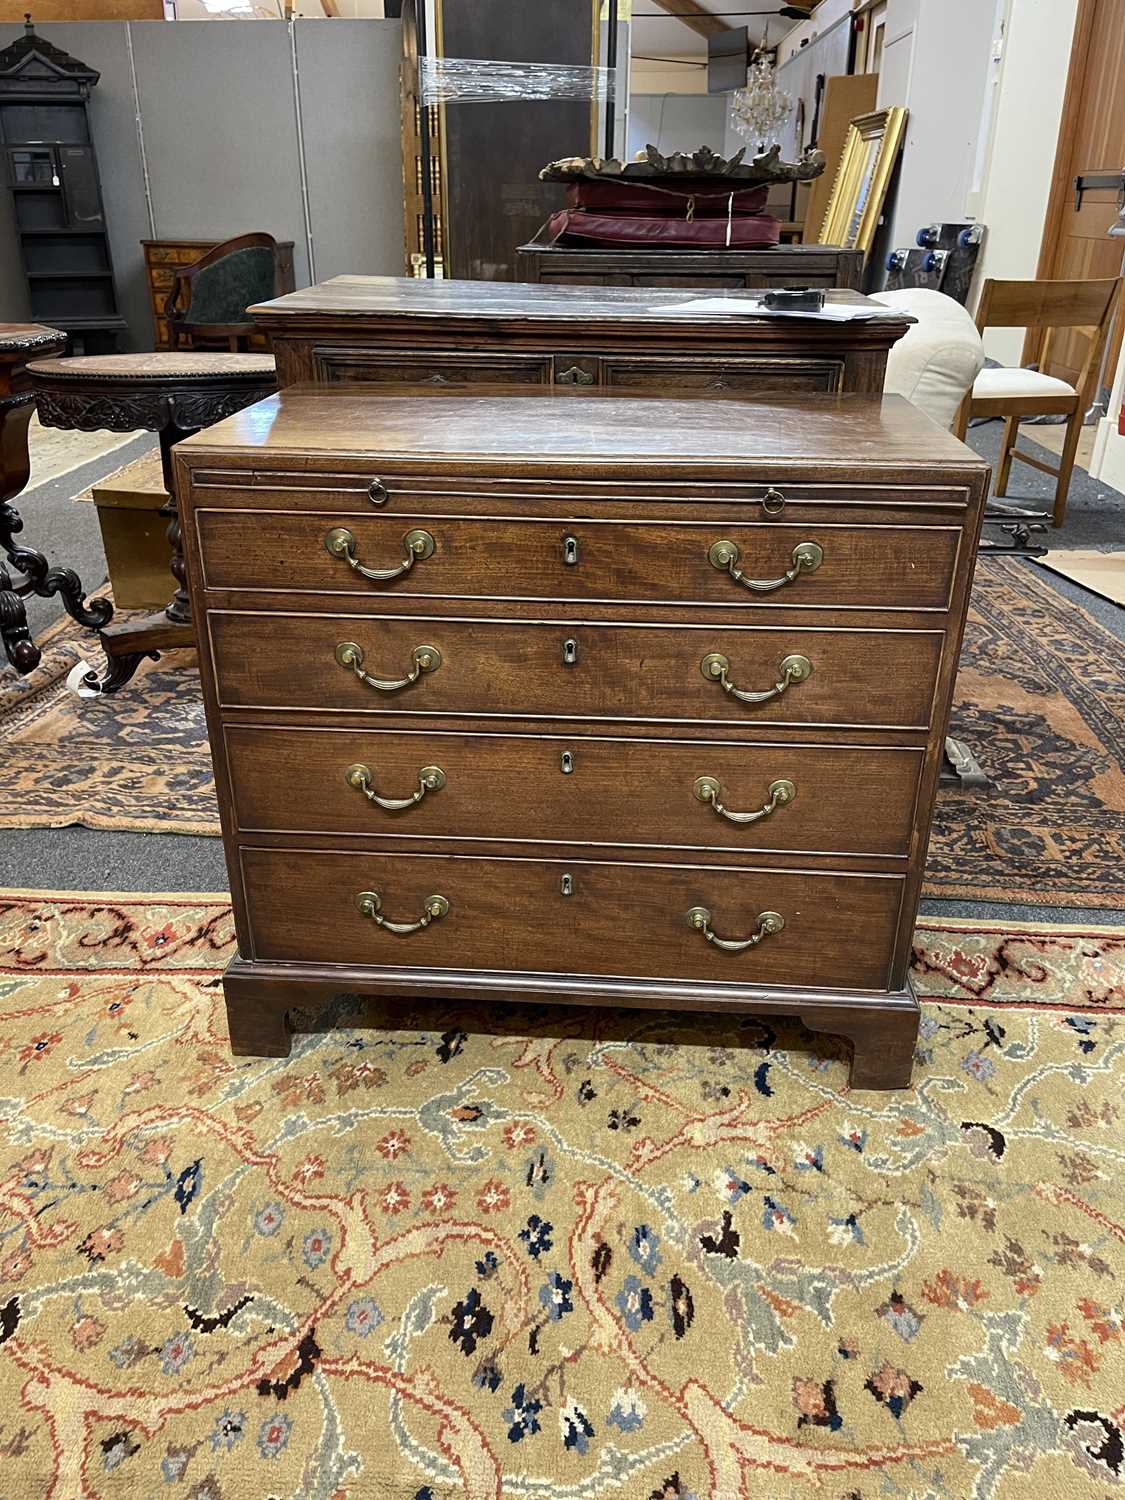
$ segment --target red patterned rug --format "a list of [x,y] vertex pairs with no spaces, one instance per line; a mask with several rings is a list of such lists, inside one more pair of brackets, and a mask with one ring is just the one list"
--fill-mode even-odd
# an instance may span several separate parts
[[0,1040],[7,1076],[0,1131],[0,1492],[17,1500],[131,1500],[168,1495],[193,1500],[508,1500],[1020,1500],[1039,1495],[1105,1500],[1125,1483],[1125,1372],[1122,1082],[1125,1075],[1125,930],[921,923],[913,963],[925,1014],[912,1091],[849,1095],[841,1056],[797,1027],[740,1018],[441,1005],[383,1013],[341,1000],[332,1017],[384,1029],[309,1029],[286,1060],[232,1059],[227,1049],[218,975],[233,942],[223,897],[8,893],[0,897]]

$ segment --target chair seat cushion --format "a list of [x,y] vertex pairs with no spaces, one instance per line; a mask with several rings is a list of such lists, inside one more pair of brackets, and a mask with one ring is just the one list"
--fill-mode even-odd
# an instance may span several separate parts
[[1077,393],[1073,387],[1060,379],[1030,369],[1007,367],[983,369],[977,376],[973,385],[973,399],[1032,398],[1036,397],[1051,398],[1073,396]]

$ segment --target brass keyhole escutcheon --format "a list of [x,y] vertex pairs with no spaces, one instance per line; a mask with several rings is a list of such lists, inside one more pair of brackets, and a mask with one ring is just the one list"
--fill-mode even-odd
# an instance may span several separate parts
[[576,566],[579,561],[579,540],[573,535],[569,534],[563,537],[563,560],[565,565]]
[[572,638],[568,638],[563,642],[562,651],[562,659],[565,666],[572,666],[578,663],[578,644],[576,640]]

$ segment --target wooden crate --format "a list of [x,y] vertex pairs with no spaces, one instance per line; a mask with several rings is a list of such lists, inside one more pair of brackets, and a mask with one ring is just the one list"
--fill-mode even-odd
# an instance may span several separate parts
[[175,590],[175,583],[169,570],[170,549],[166,534],[170,517],[160,513],[168,498],[163,482],[160,453],[155,449],[91,486],[90,497],[96,506],[115,604],[120,609],[155,609],[165,606]]

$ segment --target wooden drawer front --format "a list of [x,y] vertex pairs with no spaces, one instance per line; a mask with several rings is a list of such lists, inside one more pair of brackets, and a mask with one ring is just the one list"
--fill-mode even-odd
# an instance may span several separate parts
[[832,393],[843,389],[844,364],[840,359],[809,357],[780,356],[755,359],[675,358],[604,358],[600,360],[600,377],[602,385],[619,388],[664,390],[671,395],[688,391],[724,391],[770,394],[799,394]]
[[170,267],[164,267],[154,266],[149,269],[149,277],[150,285],[155,289],[166,293],[173,285],[175,281],[175,270]]
[[[906,856],[923,752],[909,749],[776,745],[411,732],[274,729],[227,725],[225,732],[237,823],[240,831],[396,836],[405,838],[507,840],[573,845],[586,843]],[[717,801],[735,813],[773,808],[751,824],[735,824],[694,791],[699,778],[718,783]],[[437,767],[441,783],[410,806],[388,809],[370,801],[370,793],[397,802],[419,793],[424,771]],[[787,781],[793,792],[773,789]]]
[[432,384],[436,386],[485,383],[546,384],[551,380],[552,363],[548,355],[497,355],[449,352],[441,353],[326,347],[313,350],[314,379],[331,383],[368,382],[387,384]]
[[[240,851],[255,958],[268,960],[661,977],[745,984],[882,988],[886,983],[904,882],[898,876],[857,876],[662,865],[308,852],[246,848]],[[723,951],[688,924],[688,911],[701,907],[710,912],[712,931],[721,939],[744,940],[757,931],[760,912],[778,912],[786,925],[742,952]],[[406,924],[422,918],[429,896],[443,896],[449,912],[409,935],[387,932],[357,909],[361,892],[377,892],[385,919]],[[567,874],[573,894],[562,894]]]
[[213,246],[209,244],[187,245],[166,244],[161,246],[147,246],[146,258],[150,265],[167,264],[178,266],[192,264],[199,260]]
[[805,481],[779,463],[767,479],[745,478],[741,468],[731,468],[732,479],[692,478],[585,477],[579,473],[511,479],[502,472],[480,475],[401,472],[373,459],[353,473],[294,469],[237,470],[220,467],[195,467],[192,476],[192,498],[196,508],[247,506],[289,513],[319,513],[347,524],[349,515],[392,517],[423,523],[434,515],[555,521],[565,530],[582,520],[658,521],[727,524],[816,525],[960,526],[970,497],[966,485],[915,484],[906,479],[879,483]]
[[[928,728],[943,634],[939,631],[870,631],[693,625],[657,627],[416,617],[269,614],[211,611],[208,618],[220,703],[225,706],[294,708],[431,715],[503,715],[510,718],[576,718]],[[738,700],[702,669],[703,660],[717,653],[728,658],[728,678],[738,691],[767,692],[783,679],[783,661],[802,654],[812,666],[811,674],[758,704]],[[403,688],[385,692],[360,681],[353,669],[336,661],[337,647],[350,642],[361,648],[361,670],[385,682],[416,678]],[[416,652],[435,647],[441,656],[436,669],[419,672]]]
[[[394,515],[286,514],[259,511],[201,510],[196,513],[206,587],[374,595],[388,591],[410,595],[636,601],[655,603],[755,604],[944,609],[948,604],[961,532],[957,527],[833,527],[822,522],[737,524],[730,521],[699,524],[463,519],[397,511]],[[347,554],[372,571],[392,571],[411,555],[407,539],[422,531],[433,551],[391,579],[368,580],[348,565]],[[325,543],[342,529],[350,533],[346,556],[331,556]],[[732,567],[757,583],[773,585],[767,590],[751,589],[732,575]],[[801,564],[810,544],[822,554],[811,571]],[[732,542],[738,555],[728,562],[711,547]]]

